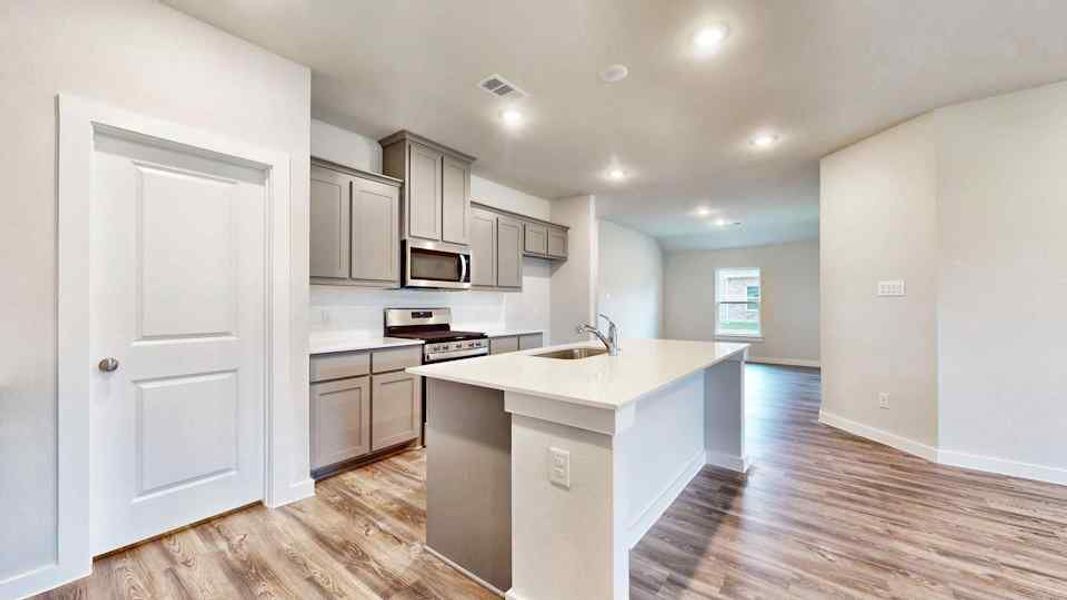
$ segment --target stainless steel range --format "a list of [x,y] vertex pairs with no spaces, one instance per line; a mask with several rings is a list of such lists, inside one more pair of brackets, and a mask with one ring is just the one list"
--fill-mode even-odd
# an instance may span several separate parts
[[424,340],[422,364],[428,364],[489,354],[489,343],[487,335],[481,332],[455,331],[451,329],[451,312],[449,308],[390,308],[385,310],[384,321],[385,336]]

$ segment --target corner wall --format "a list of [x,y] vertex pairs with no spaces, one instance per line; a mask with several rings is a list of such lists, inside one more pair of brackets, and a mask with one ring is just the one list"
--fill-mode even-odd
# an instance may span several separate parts
[[[1065,451],[1067,368],[1067,326],[1062,307],[1067,305],[1067,278],[1063,277],[1067,245],[1062,226],[1067,220],[1067,83],[1059,83],[939,109],[822,159],[821,195],[824,421],[948,464],[1067,484],[1067,455]],[[907,297],[873,298],[877,279],[906,279]],[[876,391],[893,392],[890,409],[877,409]]]
[[555,200],[551,204],[550,221],[570,227],[568,242],[568,260],[553,264],[551,268],[551,344],[557,344],[586,340],[588,336],[574,333],[577,323],[592,323],[596,313],[596,295],[598,247],[598,230],[596,218],[595,196],[585,195]]
[[597,311],[608,315],[619,326],[619,336],[625,338],[661,338],[663,315],[663,254],[657,241],[650,236],[605,220],[598,220],[598,259]]

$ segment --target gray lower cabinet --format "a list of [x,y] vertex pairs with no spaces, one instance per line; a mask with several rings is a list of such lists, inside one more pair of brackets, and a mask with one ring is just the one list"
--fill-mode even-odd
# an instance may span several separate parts
[[518,345],[520,350],[539,348],[543,346],[543,334],[539,333],[527,334],[518,336]]
[[419,438],[421,426],[421,379],[417,376],[400,371],[379,375],[373,375],[371,379],[372,386],[371,449],[378,450]]
[[311,468],[315,469],[362,456],[371,451],[371,377],[363,376],[312,384],[310,389],[311,401]]
[[548,231],[545,225],[533,223],[526,223],[524,226],[524,244],[523,249],[525,253],[539,256],[543,256],[547,255],[548,241]]
[[309,270],[312,284],[353,285],[369,285],[383,287],[399,287],[399,220],[400,182],[390,178],[316,160],[311,169],[309,232]]
[[479,209],[472,209],[471,214],[470,239],[471,265],[471,282],[473,286],[492,288],[497,286],[497,216],[491,212]]
[[490,338],[490,354],[502,354],[519,350],[519,341],[517,336],[507,336],[503,337]]

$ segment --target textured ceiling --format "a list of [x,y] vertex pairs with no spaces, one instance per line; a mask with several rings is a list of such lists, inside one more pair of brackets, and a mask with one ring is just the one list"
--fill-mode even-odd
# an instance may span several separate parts
[[[408,0],[169,0],[174,7],[312,68],[313,116],[375,137],[404,127],[479,157],[477,173],[547,198],[595,192],[602,216],[658,236],[668,248],[722,247],[814,238],[818,227],[818,159],[825,154],[917,114],[942,105],[1067,78],[1067,2],[1056,0],[745,0],[710,2],[683,0],[450,0],[437,2]],[[475,86],[490,73],[501,73],[531,94],[519,103],[528,120],[519,133],[500,127],[501,102]],[[726,22],[732,33],[717,55],[695,59],[688,42],[698,26]],[[600,82],[597,71],[611,63],[627,64],[631,76],[617,85]],[[756,151],[747,140],[765,128],[780,132],[780,144],[768,151]],[[742,222],[741,227],[722,229],[691,214],[697,206],[707,206],[712,215]],[[601,175],[615,162],[631,175],[623,184],[608,183]]]

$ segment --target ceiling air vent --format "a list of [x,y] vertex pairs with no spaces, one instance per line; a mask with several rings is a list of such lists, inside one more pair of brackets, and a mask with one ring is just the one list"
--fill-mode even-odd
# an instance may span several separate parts
[[529,95],[517,86],[504,78],[498,74],[494,74],[485,78],[479,83],[479,87],[497,97],[511,99],[518,99]]

